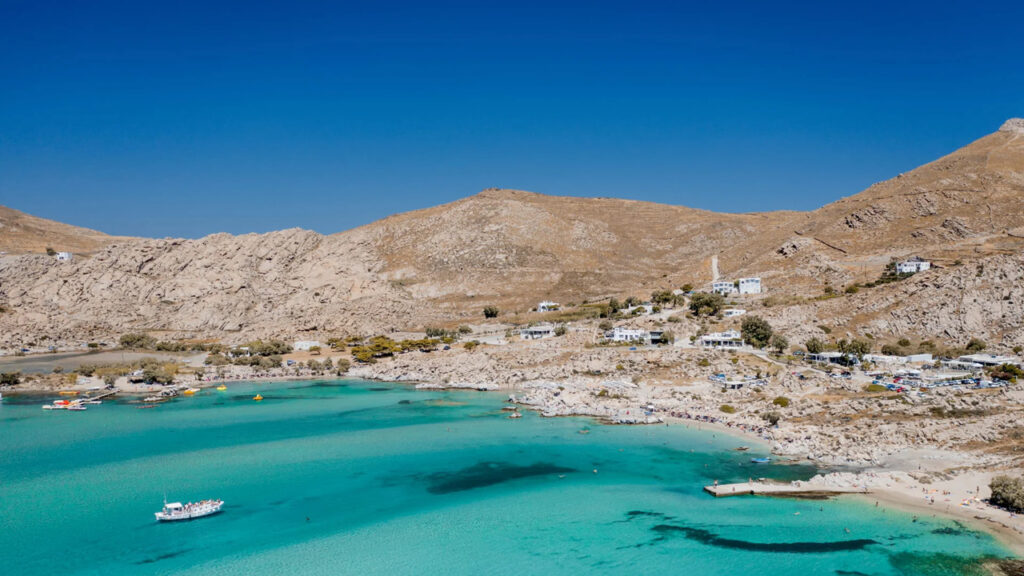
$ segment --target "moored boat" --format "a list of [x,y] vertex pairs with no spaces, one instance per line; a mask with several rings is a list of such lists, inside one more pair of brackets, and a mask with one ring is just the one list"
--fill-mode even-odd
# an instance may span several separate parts
[[771,462],[771,458],[767,457],[762,457],[760,458],[752,458],[749,460],[753,463],[758,464],[770,463]]
[[179,502],[171,503],[164,503],[163,509],[155,514],[156,519],[161,522],[188,520],[199,518],[215,514],[221,511],[223,505],[223,501],[218,499],[212,499],[184,504]]
[[259,401],[263,400],[263,399],[262,395],[258,394],[252,398],[255,401]]

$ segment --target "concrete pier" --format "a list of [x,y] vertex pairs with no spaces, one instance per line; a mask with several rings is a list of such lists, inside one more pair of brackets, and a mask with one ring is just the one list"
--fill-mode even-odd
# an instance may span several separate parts
[[767,481],[752,481],[754,482],[712,485],[704,486],[704,490],[715,497],[722,497],[746,495],[770,495],[800,497],[825,497],[836,494],[859,493],[866,493],[864,489],[856,488],[836,487],[812,485],[805,482],[783,483],[778,483]]

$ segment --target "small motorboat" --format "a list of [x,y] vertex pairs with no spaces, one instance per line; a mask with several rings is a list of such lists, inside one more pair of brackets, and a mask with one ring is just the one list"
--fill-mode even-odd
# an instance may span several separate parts
[[70,411],[84,411],[88,409],[83,405],[78,403],[74,404],[68,405],[66,409]]
[[264,399],[261,394],[258,394],[252,398],[255,401],[260,401]]
[[739,451],[744,452],[748,450],[749,450],[749,446],[741,446],[734,449],[737,451]]
[[522,418],[522,414],[517,411],[514,411],[509,414],[508,418],[513,419],[515,419]]
[[182,393],[185,395],[194,395],[195,393],[199,391],[199,389],[195,388],[188,388]]
[[771,458],[767,457],[762,457],[758,458],[751,458],[750,461],[751,463],[760,464],[764,464],[769,463],[771,462]]

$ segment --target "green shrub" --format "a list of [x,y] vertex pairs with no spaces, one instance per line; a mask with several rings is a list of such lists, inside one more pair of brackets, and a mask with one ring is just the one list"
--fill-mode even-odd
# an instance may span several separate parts
[[982,351],[987,347],[987,344],[983,341],[977,338],[971,338],[966,347],[967,351],[974,353]]
[[142,333],[129,333],[121,336],[119,341],[122,348],[133,349],[144,349],[149,350],[154,349],[157,342],[154,338]]
[[724,404],[720,406],[720,411],[724,413],[731,414],[735,413],[736,411],[735,407],[732,406],[727,404]]
[[866,386],[865,391],[872,393],[881,392],[885,392],[888,390],[884,385],[878,384],[870,384]]
[[851,284],[853,285],[848,285],[844,290],[846,294],[855,294],[859,292],[859,286],[855,284]]
[[9,373],[0,373],[0,386],[13,386],[19,384],[20,380],[20,372],[11,372]]
[[993,478],[990,484],[991,494],[990,503],[1016,513],[1024,512],[1024,479],[1018,478],[1014,478],[1004,475],[1000,475]]
[[484,307],[483,312],[485,318],[495,318],[499,316],[500,311],[497,306],[489,305]]
[[771,411],[773,412],[766,413],[763,417],[769,424],[773,426],[777,425],[781,418],[781,414],[776,411]]
[[698,366],[703,367],[709,367],[710,365],[710,361],[706,358],[701,358],[698,362]]
[[772,404],[784,408],[790,406],[791,401],[788,397],[780,396],[775,398],[772,402]]
[[886,344],[881,347],[881,353],[885,355],[898,356],[903,355],[903,350],[898,346],[890,344]]

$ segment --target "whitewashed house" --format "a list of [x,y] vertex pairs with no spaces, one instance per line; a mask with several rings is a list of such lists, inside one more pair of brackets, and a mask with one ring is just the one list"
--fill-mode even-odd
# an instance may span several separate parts
[[740,332],[736,330],[728,330],[728,331],[716,333],[710,333],[702,335],[699,340],[699,346],[720,349],[728,349],[741,348],[743,345],[743,340]]
[[725,296],[736,293],[738,289],[733,281],[717,281],[712,283],[712,292]]
[[62,262],[71,261],[73,258],[73,254],[70,252],[63,251],[61,252],[57,252],[55,255],[56,260]]
[[930,269],[931,263],[918,257],[913,257],[913,258],[897,263],[896,268],[897,273],[902,274],[913,274]]
[[721,312],[725,318],[728,318],[740,316],[746,313],[746,309],[742,309],[728,308],[730,309],[725,309]]
[[548,301],[543,301],[538,304],[537,309],[538,312],[546,312],[555,311],[560,309],[560,304],[556,302]]
[[741,295],[750,294],[759,294],[762,292],[761,279],[758,277],[739,278],[739,285],[738,290]]
[[524,339],[530,340],[535,339],[539,339],[551,337],[555,336],[555,327],[549,323],[543,323],[527,327],[520,330],[520,336]]
[[308,351],[314,347],[321,347],[321,343],[318,341],[296,341],[293,346],[294,350],[299,351]]
[[628,329],[620,327],[616,327],[605,333],[605,338],[610,341],[615,342],[645,342],[649,337],[647,331],[638,329]]

